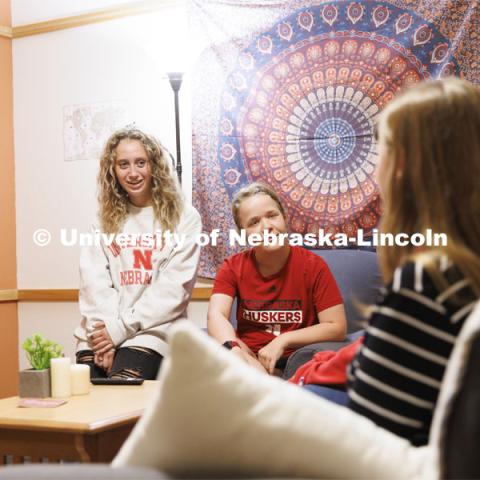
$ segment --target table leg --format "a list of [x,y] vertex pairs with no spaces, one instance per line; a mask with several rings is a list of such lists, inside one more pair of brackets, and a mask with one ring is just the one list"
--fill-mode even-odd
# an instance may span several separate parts
[[91,455],[87,451],[85,443],[85,435],[83,434],[75,434],[74,437],[74,442],[77,453],[81,462],[84,463],[90,463],[92,460]]
[[86,434],[84,437],[84,447],[90,458],[90,462],[107,463],[112,461],[129,435],[134,426],[134,423],[132,423],[93,434]]

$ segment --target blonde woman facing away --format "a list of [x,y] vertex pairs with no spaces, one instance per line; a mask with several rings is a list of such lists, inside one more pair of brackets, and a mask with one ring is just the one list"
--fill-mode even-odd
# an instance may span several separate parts
[[[184,203],[178,183],[171,170],[169,157],[154,138],[137,129],[123,129],[114,133],[108,140],[101,158],[98,178],[99,194],[99,219],[93,230],[115,236],[112,242],[102,239],[101,245],[84,247],[81,253],[80,266],[81,280],[79,302],[82,321],[75,331],[77,342],[77,362],[90,364],[92,377],[155,379],[162,360],[168,351],[166,340],[170,325],[176,320],[186,318],[186,309],[195,282],[199,253],[196,237],[201,230],[201,223],[198,211]],[[178,233],[177,237],[164,235],[165,232]]]
[[383,278],[387,287],[379,303],[373,306],[364,342],[349,369],[349,407],[383,427],[419,445],[427,443],[430,425],[444,371],[457,336],[480,294],[480,190],[478,186],[480,175],[480,90],[467,82],[453,78],[421,83],[399,95],[382,112],[378,126],[379,154],[377,178],[383,203],[383,212],[380,228],[382,232],[412,234],[430,229],[447,235],[448,241],[446,246],[420,248],[411,246],[380,247],[378,251]]

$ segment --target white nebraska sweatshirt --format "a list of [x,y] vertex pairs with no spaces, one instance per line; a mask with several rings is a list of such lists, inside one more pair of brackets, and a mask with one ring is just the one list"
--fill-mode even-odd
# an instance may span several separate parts
[[198,213],[191,205],[186,205],[175,233],[168,241],[160,236],[155,240],[154,234],[160,229],[154,218],[152,207],[140,208],[129,205],[129,214],[117,240],[110,245],[104,238],[98,246],[84,247],[81,252],[80,263],[80,285],[79,304],[82,323],[74,330],[77,341],[77,351],[91,349],[86,335],[93,330],[93,323],[103,321],[116,347],[140,346],[152,349],[164,356],[168,351],[166,342],[168,330],[173,321],[186,318],[186,310],[195,282],[200,249],[196,241],[201,229],[201,221]]

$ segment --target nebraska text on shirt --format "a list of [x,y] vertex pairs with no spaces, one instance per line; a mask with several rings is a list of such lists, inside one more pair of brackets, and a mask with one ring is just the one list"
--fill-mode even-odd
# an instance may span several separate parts
[[292,323],[302,323],[303,315],[302,310],[243,310],[243,318],[248,321],[259,323],[267,324]]

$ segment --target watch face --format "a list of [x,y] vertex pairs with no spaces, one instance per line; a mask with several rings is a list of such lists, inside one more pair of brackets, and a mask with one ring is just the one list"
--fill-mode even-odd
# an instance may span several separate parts
[[237,347],[240,345],[235,341],[227,341],[223,343],[223,346],[229,350],[234,349],[232,348]]

